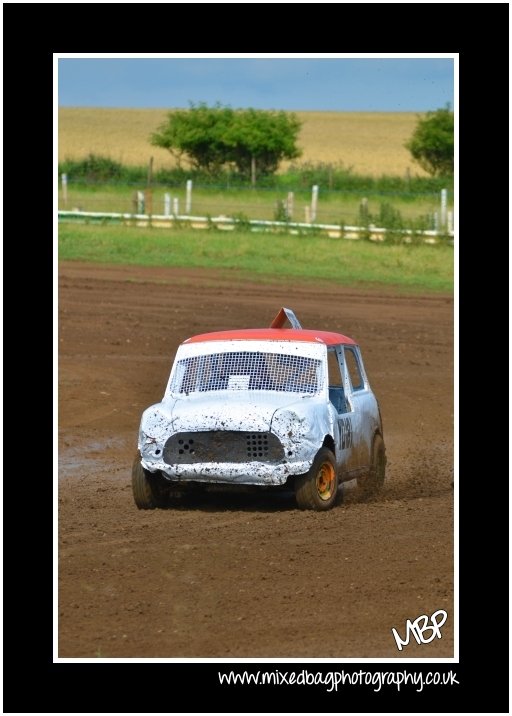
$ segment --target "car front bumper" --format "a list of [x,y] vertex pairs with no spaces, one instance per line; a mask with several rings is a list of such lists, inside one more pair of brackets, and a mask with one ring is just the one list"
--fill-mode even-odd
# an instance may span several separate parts
[[219,462],[172,465],[167,464],[163,461],[148,461],[143,458],[141,462],[144,468],[151,472],[159,471],[172,482],[190,481],[213,483],[249,485],[283,485],[289,476],[303,474],[307,472],[311,466],[312,462],[307,460],[293,461],[276,464],[253,461],[242,463]]

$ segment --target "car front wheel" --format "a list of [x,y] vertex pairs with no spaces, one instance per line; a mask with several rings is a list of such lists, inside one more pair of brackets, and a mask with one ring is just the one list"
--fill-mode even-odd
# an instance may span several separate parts
[[336,503],[338,492],[338,479],[334,454],[328,448],[322,447],[318,452],[308,473],[298,476],[295,480],[295,494],[298,507],[302,509],[310,509],[320,511],[328,510]]
[[164,501],[161,488],[158,482],[159,475],[155,475],[144,469],[140,461],[140,455],[136,455],[133,465],[132,472],[132,488],[135,503],[139,509],[153,509],[164,506]]

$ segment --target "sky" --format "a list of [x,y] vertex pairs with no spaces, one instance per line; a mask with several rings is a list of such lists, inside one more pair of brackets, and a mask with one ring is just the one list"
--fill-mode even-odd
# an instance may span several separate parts
[[450,58],[305,58],[118,58],[89,58],[59,57],[58,62],[58,106],[149,108],[187,108],[191,102],[228,105],[234,108],[252,107],[257,109],[337,111],[428,111],[454,104],[454,60]]

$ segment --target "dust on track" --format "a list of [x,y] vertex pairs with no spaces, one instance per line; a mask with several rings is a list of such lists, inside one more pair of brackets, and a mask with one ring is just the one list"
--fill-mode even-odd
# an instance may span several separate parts
[[[301,658],[386,657],[453,657],[453,301],[449,295],[403,296],[387,291],[356,290],[330,284],[278,282],[263,285],[242,280],[232,272],[107,266],[66,262],[59,269],[59,657],[297,657]],[[131,494],[130,473],[142,409],[161,399],[176,348],[187,337],[198,332],[268,325],[281,305],[292,306],[304,326],[346,333],[360,343],[371,383],[380,401],[388,459],[388,481],[378,498],[361,504],[349,488],[344,504],[324,514],[296,510],[292,497],[267,491],[256,494],[206,494],[165,510],[137,511]],[[406,621],[440,609],[449,613],[440,638],[424,645],[412,642],[399,653],[390,630],[393,626],[403,635]]]

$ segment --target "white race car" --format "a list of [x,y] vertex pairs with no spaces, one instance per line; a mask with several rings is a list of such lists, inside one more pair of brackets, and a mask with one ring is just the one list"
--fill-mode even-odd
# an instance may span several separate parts
[[164,506],[177,488],[185,490],[207,484],[270,486],[294,490],[298,506],[303,509],[328,510],[341,498],[341,483],[356,478],[363,496],[372,495],[384,482],[386,461],[382,422],[378,402],[370,387],[359,348],[355,341],[342,334],[303,329],[292,310],[282,307],[269,328],[222,331],[193,336],[182,343],[177,352],[163,400],[143,412],[132,476],[134,500],[139,509],[149,509]]

